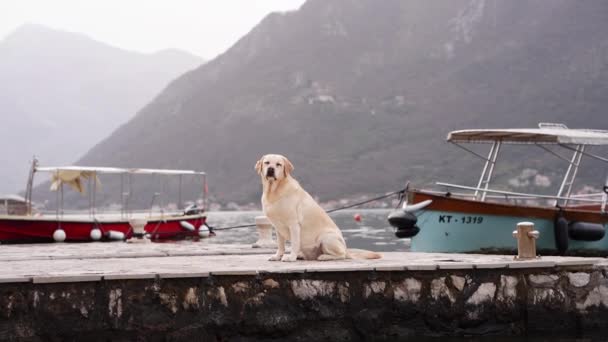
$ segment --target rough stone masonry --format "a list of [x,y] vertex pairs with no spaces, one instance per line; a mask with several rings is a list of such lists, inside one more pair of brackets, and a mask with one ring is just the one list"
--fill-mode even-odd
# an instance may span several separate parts
[[[12,260],[16,268],[22,267],[22,274],[0,279],[0,339],[51,340],[131,340],[154,341],[177,340],[333,340],[338,341],[383,340],[425,336],[528,335],[565,335],[574,336],[604,334],[608,331],[608,321],[604,318],[608,310],[608,264],[601,259],[569,258],[552,257],[530,262],[516,263],[508,256],[435,255],[420,253],[388,253],[382,262],[362,261],[326,263],[266,263],[267,255],[246,255],[116,258],[72,261],[76,263],[94,261],[101,273],[89,272],[54,274],[43,262],[33,277],[27,278],[28,269]],[[111,273],[109,265],[122,265],[122,273]],[[139,273],[127,271],[133,265]],[[180,273],[177,263],[187,270]]]

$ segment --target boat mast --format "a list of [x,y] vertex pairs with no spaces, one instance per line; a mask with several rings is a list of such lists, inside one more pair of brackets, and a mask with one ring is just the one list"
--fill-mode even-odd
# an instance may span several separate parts
[[26,188],[26,197],[27,215],[31,215],[32,213],[32,200],[33,182],[34,174],[39,161],[37,159],[34,155],[28,177]]

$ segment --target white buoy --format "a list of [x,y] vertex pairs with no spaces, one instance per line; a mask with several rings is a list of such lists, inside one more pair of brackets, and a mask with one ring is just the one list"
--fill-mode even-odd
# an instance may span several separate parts
[[95,228],[90,231],[90,236],[93,241],[98,241],[101,239],[102,235],[101,229]]
[[198,230],[199,237],[203,238],[207,238],[210,236],[210,232],[208,228],[208,227],[203,224],[199,228],[199,232]]
[[190,231],[194,231],[195,229],[194,225],[186,221],[180,221],[180,226],[186,230]]
[[125,234],[121,232],[112,230],[111,230],[107,233],[108,238],[112,240],[124,240],[125,238]]
[[54,231],[53,236],[54,241],[58,242],[62,242],[65,241],[66,237],[66,234],[64,230],[60,228],[59,228]]

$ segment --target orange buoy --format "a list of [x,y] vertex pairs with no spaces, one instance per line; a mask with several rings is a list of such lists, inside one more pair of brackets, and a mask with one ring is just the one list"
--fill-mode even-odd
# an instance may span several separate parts
[[358,213],[357,212],[354,216],[354,220],[357,222],[360,222],[361,220],[361,215]]

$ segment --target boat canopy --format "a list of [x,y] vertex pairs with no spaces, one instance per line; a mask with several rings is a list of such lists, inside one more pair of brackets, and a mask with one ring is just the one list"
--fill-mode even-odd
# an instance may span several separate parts
[[61,167],[36,167],[34,171],[52,173],[50,191],[56,191],[60,188],[62,184],[67,184],[76,191],[81,193],[85,193],[85,181],[93,178],[98,188],[100,184],[97,174],[118,174],[122,175],[127,174],[167,175],[204,175],[206,173],[189,170],[152,169],[132,168],[96,167],[95,167],[67,166]]
[[68,172],[94,173],[101,174],[148,174],[171,175],[205,175],[204,172],[189,170],[158,169],[130,168],[100,167],[74,166],[63,166],[59,167],[36,167],[34,171],[41,172],[51,172],[55,173]]
[[608,131],[602,130],[576,129],[569,129],[565,125],[557,124],[545,124],[541,123],[537,129],[479,129],[461,130],[453,131],[448,134],[447,141],[454,143],[493,143],[498,142],[512,144],[552,144],[575,145],[608,145]]
[[3,202],[7,201],[20,202],[26,202],[26,200],[25,198],[15,194],[9,194],[5,195],[0,195],[0,203]]

